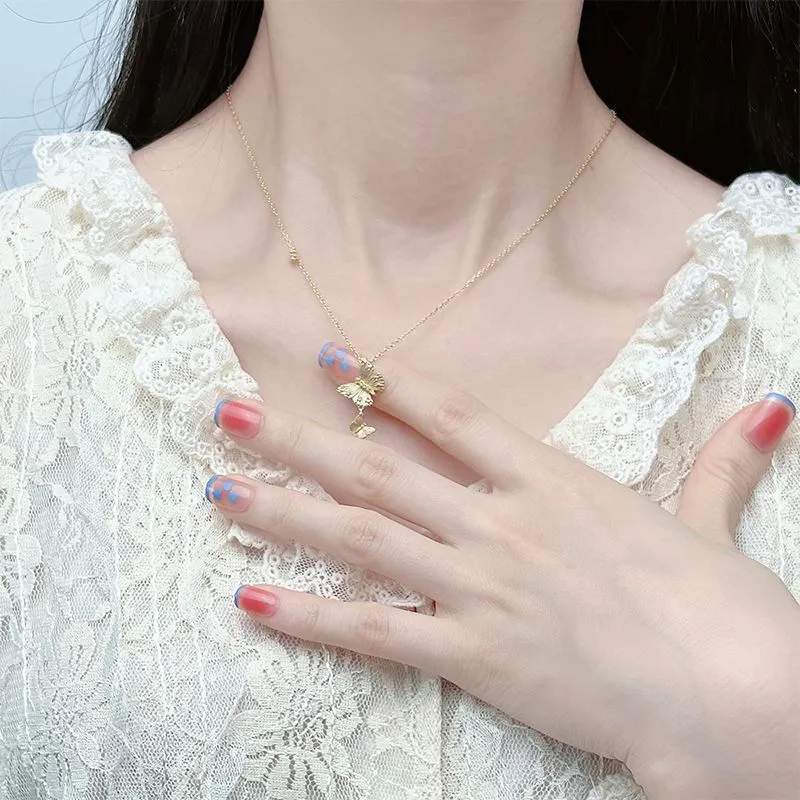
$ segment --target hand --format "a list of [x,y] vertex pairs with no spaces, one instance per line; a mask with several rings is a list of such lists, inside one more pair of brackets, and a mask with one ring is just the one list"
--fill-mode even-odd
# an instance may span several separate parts
[[[376,511],[317,501],[308,496],[234,476],[213,476],[206,494],[238,522],[272,537],[287,537],[391,578],[435,600],[434,617],[370,603],[345,603],[276,587],[239,587],[237,605],[263,623],[292,635],[398,661],[436,673],[530,726],[574,746],[625,761],[650,797],[783,797],[791,780],[800,707],[787,716],[788,699],[796,696],[800,608],[777,575],[735,550],[730,536],[749,493],[770,459],[743,439],[741,431],[765,410],[753,405],[729,421],[702,452],[686,486],[678,517],[564,454],[525,435],[468,396],[437,385],[387,360],[380,363],[387,384],[375,403],[492,482],[493,494],[474,493],[378,444],[333,431],[254,403],[227,402],[218,406],[215,421],[246,448],[297,468],[334,492],[352,493],[369,505],[433,532],[431,539]],[[788,407],[773,399],[774,420],[791,421]]]

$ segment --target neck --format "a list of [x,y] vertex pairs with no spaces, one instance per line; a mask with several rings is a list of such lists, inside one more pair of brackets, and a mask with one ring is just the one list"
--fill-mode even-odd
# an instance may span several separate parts
[[[284,219],[292,232],[303,228],[302,219],[324,219],[343,236],[348,256],[383,264],[393,251],[405,266],[432,252],[472,263],[468,271],[536,217],[569,178],[607,125],[610,116],[585,79],[577,48],[581,0],[535,0],[531,2],[432,2],[337,0],[272,0],[267,6],[251,57],[233,89],[233,98]],[[418,252],[410,253],[409,234],[413,234]]]

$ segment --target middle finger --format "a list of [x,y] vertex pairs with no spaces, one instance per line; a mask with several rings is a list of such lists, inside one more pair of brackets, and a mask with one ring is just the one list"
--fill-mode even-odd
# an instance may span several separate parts
[[459,539],[470,526],[471,509],[478,494],[400,455],[388,447],[330,430],[322,426],[252,401],[231,401],[219,403],[214,414],[214,422],[233,438],[242,441],[248,449],[290,466],[318,481],[326,489],[353,495],[368,503],[428,529],[444,540]]

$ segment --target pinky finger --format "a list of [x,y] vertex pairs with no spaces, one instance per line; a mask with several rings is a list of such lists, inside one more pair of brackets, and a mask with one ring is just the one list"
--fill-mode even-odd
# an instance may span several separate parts
[[234,598],[235,605],[256,620],[274,629],[305,640],[336,646],[366,655],[392,660],[439,675],[446,675],[452,647],[452,628],[444,620],[373,602],[347,602],[322,598],[315,594],[274,587],[245,585],[238,588]]

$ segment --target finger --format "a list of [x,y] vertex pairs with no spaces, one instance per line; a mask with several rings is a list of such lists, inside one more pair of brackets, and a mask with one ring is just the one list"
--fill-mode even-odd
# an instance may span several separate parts
[[318,549],[360,568],[377,572],[440,602],[463,596],[469,586],[466,564],[463,555],[451,547],[441,544],[388,519],[377,512],[318,500],[304,494],[237,476],[213,476],[206,485],[206,498],[239,523],[277,537],[294,540]]
[[402,663],[439,675],[447,674],[456,649],[453,645],[453,627],[443,619],[374,603],[340,601],[277,587],[247,585],[239,587],[234,598],[237,607],[265,625],[301,639],[344,648],[361,654],[383,658]]
[[733,534],[738,526],[743,509],[757,483],[768,469],[773,452],[795,415],[795,408],[791,401],[782,395],[772,393],[761,401],[742,410],[720,427],[702,449],[685,483],[677,516],[691,528],[720,543],[733,545]]
[[380,508],[433,531],[444,540],[452,539],[471,527],[469,510],[475,502],[476,494],[440,475],[401,456],[389,447],[358,439],[351,435],[333,431],[316,424],[254,402],[221,401],[215,410],[214,422],[232,437],[243,441],[247,448],[276,461],[282,462],[315,479],[327,489],[357,497],[373,507]]
[[[409,425],[436,445],[500,488],[515,486],[524,482],[511,454],[532,453],[529,439],[511,424],[492,412],[473,396],[430,380],[392,360],[380,361],[380,372],[386,385],[374,395],[375,406]],[[359,363],[348,349],[328,342],[319,354],[318,363],[336,384],[355,380],[360,368]]]

